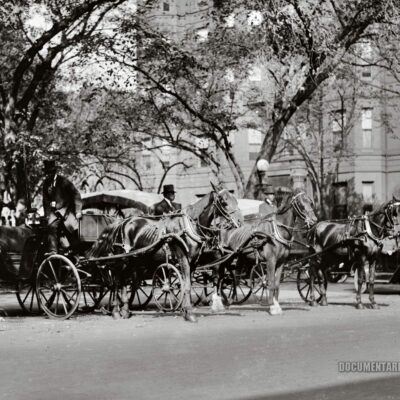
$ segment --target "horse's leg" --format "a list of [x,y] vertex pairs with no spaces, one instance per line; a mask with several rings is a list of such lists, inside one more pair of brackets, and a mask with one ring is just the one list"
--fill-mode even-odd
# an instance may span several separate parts
[[130,316],[129,308],[128,293],[127,286],[128,288],[127,272],[131,269],[127,266],[124,266],[121,272],[121,279],[120,283],[121,291],[121,298],[122,306],[120,311],[120,315],[121,315],[123,319],[128,319]]
[[198,322],[197,319],[193,313],[193,309],[191,299],[191,270],[189,262],[187,257],[181,249],[179,248],[176,253],[177,253],[182,272],[183,272],[184,286],[183,291],[184,289],[184,294],[182,306],[183,317],[185,321],[192,322]]
[[266,261],[267,288],[267,295],[269,310],[270,315],[279,315],[282,311],[279,304],[275,298],[275,276],[276,260],[273,254],[269,250],[268,252],[269,248],[266,244],[263,249],[263,256]]
[[215,313],[225,311],[225,308],[222,301],[222,295],[221,297],[223,279],[226,269],[225,265],[226,264],[222,263],[214,269],[213,274],[213,291],[211,305],[211,311]]
[[379,307],[375,300],[374,295],[374,283],[376,271],[376,258],[371,258],[369,261],[369,287],[368,285],[369,293],[369,299],[373,309],[379,309]]
[[279,291],[281,276],[283,268],[283,264],[281,264],[276,268],[274,276],[274,288],[273,299],[275,311],[276,311],[274,315],[278,314],[282,314],[282,310],[279,303]]
[[362,284],[364,280],[365,274],[364,266],[367,260],[366,259],[365,255],[358,252],[357,259],[358,282],[358,286],[356,294],[356,308],[359,309],[364,309],[364,305],[362,303],[361,298]]
[[120,319],[121,316],[120,311],[118,295],[118,286],[116,286],[112,289],[114,294],[112,304],[112,309],[111,314],[113,319]]
[[315,298],[314,283],[315,277],[317,276],[317,272],[320,268],[320,265],[317,260],[310,260],[309,265],[308,274],[309,272],[309,276],[310,282],[309,280],[309,285],[310,303],[309,301],[310,306],[317,306],[318,304]]
[[321,266],[324,265],[325,269],[319,268],[317,272],[318,276],[318,280],[319,290],[321,294],[321,298],[320,305],[322,306],[326,306],[328,305],[326,291],[325,287],[326,275],[325,273],[326,269],[326,264],[321,264]]

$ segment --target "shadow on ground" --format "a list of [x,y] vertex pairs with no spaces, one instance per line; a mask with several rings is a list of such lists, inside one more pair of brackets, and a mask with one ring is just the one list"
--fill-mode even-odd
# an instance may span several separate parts
[[272,399],[277,400],[343,400],[391,400],[399,399],[400,387],[400,382],[399,375],[395,375],[390,377],[358,381],[346,384],[331,386],[315,389],[287,393],[276,395],[270,395],[266,394],[265,396],[240,398],[240,400],[268,400]]

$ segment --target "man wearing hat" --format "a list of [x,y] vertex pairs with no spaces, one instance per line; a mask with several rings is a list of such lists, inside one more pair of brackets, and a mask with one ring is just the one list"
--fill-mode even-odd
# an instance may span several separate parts
[[43,186],[43,206],[45,215],[48,219],[49,231],[48,239],[49,243],[48,249],[49,253],[57,253],[58,249],[60,223],[62,222],[69,234],[68,238],[72,247],[76,246],[79,242],[78,228],[79,224],[78,220],[82,218],[81,209],[82,211],[82,202],[80,193],[70,181],[57,173],[57,167],[54,160],[44,160],[44,170],[45,178]]
[[174,203],[175,198],[175,194],[174,185],[168,184],[163,186],[163,193],[164,199],[159,202],[153,205],[154,213],[156,215],[162,215],[168,213],[175,212],[181,210],[182,206],[178,203]]
[[270,184],[263,184],[261,188],[262,194],[262,198],[264,202],[259,207],[260,216],[262,217],[276,213],[277,209],[275,195],[275,191],[272,185]]

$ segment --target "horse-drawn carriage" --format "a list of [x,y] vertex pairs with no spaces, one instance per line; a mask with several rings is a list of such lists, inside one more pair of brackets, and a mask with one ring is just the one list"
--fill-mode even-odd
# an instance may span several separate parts
[[[49,317],[64,319],[69,317],[79,308],[89,310],[100,307],[109,312],[114,304],[118,302],[118,276],[123,270],[129,286],[129,305],[143,306],[138,299],[141,285],[136,283],[134,264],[157,253],[165,254],[156,264],[152,264],[151,275],[152,287],[146,294],[146,302],[155,294],[155,301],[159,308],[166,310],[176,310],[183,301],[183,280],[181,271],[178,267],[179,261],[171,250],[171,246],[186,247],[181,239],[170,233],[161,235],[152,243],[139,249],[128,251],[121,245],[114,243],[112,250],[106,256],[86,258],[87,252],[97,241],[102,232],[122,220],[122,212],[132,209],[134,214],[139,211],[143,213],[149,210],[149,206],[135,199],[132,193],[116,193],[104,192],[83,196],[83,213],[79,229],[80,240],[79,247],[73,251],[64,245],[65,240],[61,231],[60,253],[46,257],[48,230],[46,219],[34,212],[28,215],[25,227],[14,228],[25,243],[20,253],[7,253],[7,262],[11,262],[15,272],[14,279],[9,279],[9,284],[16,284],[16,293],[18,301],[24,311],[29,314],[36,314],[44,311]],[[156,294],[162,290],[162,301]],[[114,211],[112,215],[106,212],[110,210]],[[147,198],[147,203],[153,200]]]
[[[47,231],[46,223],[34,214],[28,224],[29,234],[25,244],[17,281],[17,298],[22,308],[29,313],[44,312],[52,318],[68,318],[78,309],[101,309],[126,316],[130,309],[143,309],[152,299],[160,310],[172,311],[182,308],[185,315],[190,315],[191,303],[210,302],[218,289],[227,304],[242,303],[253,295],[260,303],[268,302],[271,310],[280,309],[277,299],[281,276],[288,272],[297,271],[297,283],[300,296],[310,303],[312,290],[317,290],[317,300],[321,300],[326,290],[326,281],[320,275],[311,277],[310,264],[330,248],[312,253],[313,247],[292,235],[297,230],[306,232],[295,227],[296,218],[306,224],[308,228],[316,222],[311,200],[302,192],[288,194],[279,208],[277,215],[266,218],[258,213],[261,202],[235,199],[229,191],[214,188],[210,193],[183,212],[160,217],[147,215],[151,204],[160,197],[144,200],[131,194],[104,192],[83,196],[85,212],[80,225],[80,245],[76,252],[68,250],[45,258]],[[346,244],[362,245],[360,237],[348,236]],[[301,251],[294,252],[294,243],[303,243]],[[244,223],[239,227],[240,212],[244,213]],[[366,240],[371,238],[371,233],[360,232]],[[131,218],[123,214],[130,208]],[[343,247],[343,242],[339,242],[334,246]],[[365,223],[364,217],[356,221]]]

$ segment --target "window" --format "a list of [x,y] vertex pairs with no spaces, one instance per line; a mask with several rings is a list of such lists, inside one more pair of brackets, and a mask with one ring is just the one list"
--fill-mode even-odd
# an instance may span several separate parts
[[372,74],[372,69],[370,64],[372,60],[372,47],[370,41],[366,41],[360,44],[361,62],[363,65],[361,68],[361,73],[363,78],[370,78]]
[[164,159],[163,164],[164,169],[168,169],[170,166],[170,161],[165,161]]
[[262,133],[256,129],[250,128],[248,130],[248,143],[251,145],[261,145],[262,143]]
[[170,7],[169,2],[165,2],[164,0],[163,5],[163,11],[170,11]]
[[363,181],[362,184],[362,191],[363,199],[365,203],[372,203],[373,199],[373,195],[374,191],[373,190],[374,182],[372,181]]
[[142,163],[144,170],[148,171],[152,169],[152,163],[151,156],[149,155],[143,155],[142,158]]
[[346,111],[343,109],[339,109],[341,110],[336,110],[332,112],[332,132],[335,133],[340,133],[340,134],[344,131],[346,124]]
[[198,29],[196,33],[196,37],[198,42],[203,42],[207,41],[208,37],[208,29]]
[[257,158],[259,154],[259,152],[249,152],[249,159],[250,161],[254,161],[258,159]]
[[364,108],[362,111],[362,122],[361,120],[362,128],[362,147],[365,149],[372,149],[372,109],[370,108]]

